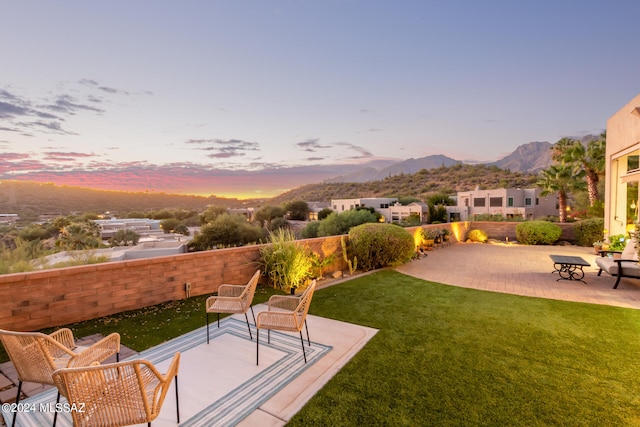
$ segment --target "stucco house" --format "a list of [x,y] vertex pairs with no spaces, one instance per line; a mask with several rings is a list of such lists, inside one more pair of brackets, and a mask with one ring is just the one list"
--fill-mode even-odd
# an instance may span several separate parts
[[476,190],[457,193],[457,205],[447,207],[449,222],[458,221],[474,220],[476,215],[499,215],[507,219],[523,218],[529,221],[540,217],[558,215],[557,196],[553,195],[541,196],[541,189],[537,188],[526,189],[516,188],[503,188],[487,190],[474,189]]
[[638,212],[639,196],[638,181],[640,181],[640,93],[607,120],[606,153],[605,202],[605,235],[624,234],[635,226],[638,221]]
[[360,207],[374,208],[376,212],[382,215],[386,222],[400,222],[412,215],[418,215],[421,223],[426,221],[428,211],[428,207],[422,203],[412,203],[406,206],[399,203],[397,198],[358,198],[356,199],[331,199],[331,209],[336,212],[340,213]]

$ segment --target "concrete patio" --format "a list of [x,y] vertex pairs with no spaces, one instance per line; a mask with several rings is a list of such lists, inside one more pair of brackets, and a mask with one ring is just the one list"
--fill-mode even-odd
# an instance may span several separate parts
[[[534,297],[634,308],[640,308],[640,279],[622,278],[618,289],[612,289],[616,278],[604,273],[597,277],[598,269],[594,261],[597,256],[592,247],[565,246],[532,246],[513,244],[454,243],[446,247],[427,252],[428,256],[400,266],[396,270],[403,273],[426,280],[462,287]],[[592,265],[584,268],[586,284],[580,281],[556,280],[559,276],[555,273],[553,263],[549,257],[551,254],[579,256]]]

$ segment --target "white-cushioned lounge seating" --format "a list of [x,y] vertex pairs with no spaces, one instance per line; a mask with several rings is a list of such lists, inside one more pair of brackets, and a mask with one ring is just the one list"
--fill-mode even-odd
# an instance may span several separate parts
[[610,251],[600,251],[601,257],[596,258],[596,263],[599,268],[598,277],[604,271],[613,276],[618,277],[613,287],[613,290],[617,288],[622,277],[636,278],[640,278],[640,265],[638,264],[637,241],[636,239],[630,239],[620,255],[620,258],[615,258],[606,256]]

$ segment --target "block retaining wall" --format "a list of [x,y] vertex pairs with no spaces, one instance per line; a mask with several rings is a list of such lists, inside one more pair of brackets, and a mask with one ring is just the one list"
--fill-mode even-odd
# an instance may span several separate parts
[[[479,229],[485,231],[490,239],[505,241],[507,237],[509,241],[516,242],[516,226],[520,223],[516,222],[503,222],[481,221],[474,221],[469,225],[473,229]],[[562,223],[564,224],[557,223],[556,225],[560,226],[562,230],[562,233],[559,240],[574,243],[575,241],[575,235],[572,223]]]

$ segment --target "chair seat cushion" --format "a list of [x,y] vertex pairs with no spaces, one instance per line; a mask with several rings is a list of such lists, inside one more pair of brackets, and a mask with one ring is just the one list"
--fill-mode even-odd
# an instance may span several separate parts
[[[603,257],[599,257],[594,259],[599,268],[608,273],[612,275],[618,275],[618,264],[613,258]],[[636,277],[640,277],[640,264],[633,262],[622,262],[622,268],[624,276]]]

